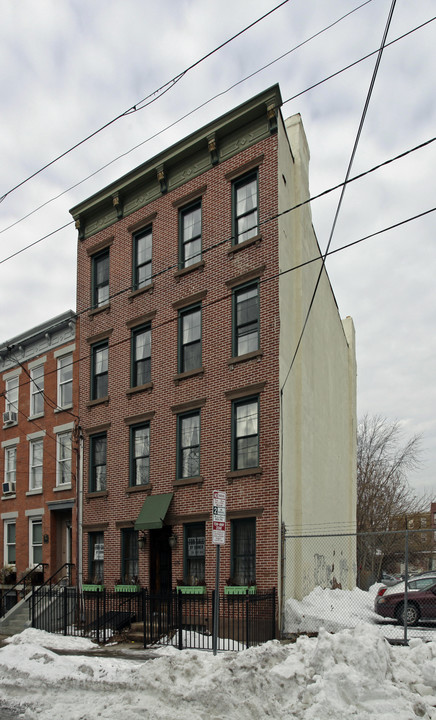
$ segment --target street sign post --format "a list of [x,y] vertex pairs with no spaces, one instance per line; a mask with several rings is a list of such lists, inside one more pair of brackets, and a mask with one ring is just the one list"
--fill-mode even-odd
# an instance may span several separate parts
[[219,591],[220,569],[220,549],[221,545],[225,544],[226,520],[226,493],[222,491],[213,491],[212,526],[212,543],[216,545],[216,568],[215,589],[214,608],[213,639],[213,654],[216,655],[217,651],[217,643],[219,619]]

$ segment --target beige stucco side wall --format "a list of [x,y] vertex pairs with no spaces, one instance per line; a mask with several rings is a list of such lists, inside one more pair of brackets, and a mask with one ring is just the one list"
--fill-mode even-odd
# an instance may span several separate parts
[[289,213],[284,212],[309,197],[309,151],[300,115],[295,115],[284,122],[279,120],[278,136],[279,144],[278,175],[279,199],[279,258],[281,274],[279,283],[281,324],[280,329],[281,443],[280,511],[281,523],[285,535],[279,571],[282,579],[282,600],[292,597],[301,599],[317,585],[353,588],[355,579],[355,538],[328,537],[305,539],[292,536],[321,534],[330,535],[354,531],[356,504],[356,373],[354,330],[351,318],[341,321],[327,274],[323,271],[311,312],[296,359],[292,362],[321,266],[321,259],[295,270],[283,272],[321,256],[313,228],[309,203]]

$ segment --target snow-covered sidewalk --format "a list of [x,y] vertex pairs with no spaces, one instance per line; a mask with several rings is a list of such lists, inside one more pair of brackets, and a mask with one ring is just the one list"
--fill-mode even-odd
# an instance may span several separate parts
[[54,650],[86,651],[92,647],[90,641],[53,635],[29,629],[11,638],[9,643],[0,649],[0,700],[20,707],[24,720],[62,718],[69,720],[119,719],[132,720],[140,718],[177,720],[257,720],[261,718],[319,720],[371,720],[409,720],[413,718],[436,719],[436,644],[413,640],[410,647],[392,647],[383,638],[378,627],[363,623],[353,629],[331,634],[323,630],[317,638],[302,637],[294,644],[282,644],[276,641],[237,653],[223,652],[214,657],[212,653],[168,648],[159,650],[159,657],[147,660],[133,660],[105,657],[57,654]]

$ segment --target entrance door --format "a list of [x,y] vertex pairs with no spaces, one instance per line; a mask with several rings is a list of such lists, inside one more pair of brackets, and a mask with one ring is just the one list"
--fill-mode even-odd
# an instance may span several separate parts
[[150,530],[150,590],[151,594],[165,594],[171,590],[172,578],[171,549],[169,545],[169,537],[171,533],[171,527],[164,527],[163,529]]

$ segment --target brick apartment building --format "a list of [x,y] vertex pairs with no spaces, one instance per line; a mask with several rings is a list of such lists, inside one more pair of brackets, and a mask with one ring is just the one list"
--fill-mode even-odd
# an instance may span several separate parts
[[[78,573],[84,583],[103,584],[110,589],[119,583],[137,583],[153,591],[181,585],[214,588],[215,552],[211,537],[213,489],[227,492],[227,537],[221,552],[221,584],[256,585],[259,591],[281,587],[284,574],[295,597],[302,593],[302,574],[310,572],[310,563],[297,572],[293,557],[282,558],[282,527],[347,522],[355,520],[356,434],[356,378],[354,334],[351,318],[342,323],[325,270],[299,353],[291,370],[291,361],[320,268],[319,253],[308,204],[288,213],[290,208],[308,198],[308,149],[299,115],[283,121],[279,88],[275,85],[156,156],[71,210],[78,230],[77,312],[80,316],[80,420],[83,436],[83,569]],[[353,586],[355,550],[351,542],[342,564],[342,586]],[[325,552],[333,556],[335,549],[333,540]]]
[[2,533],[0,538],[3,563],[1,578],[3,585],[12,585],[32,568],[40,571],[43,562],[45,579],[56,572],[64,563],[76,563],[77,524],[76,481],[76,458],[73,439],[78,407],[78,342],[75,313],[68,311],[0,345],[0,396],[3,402],[0,429],[0,473],[2,481],[1,510]]

